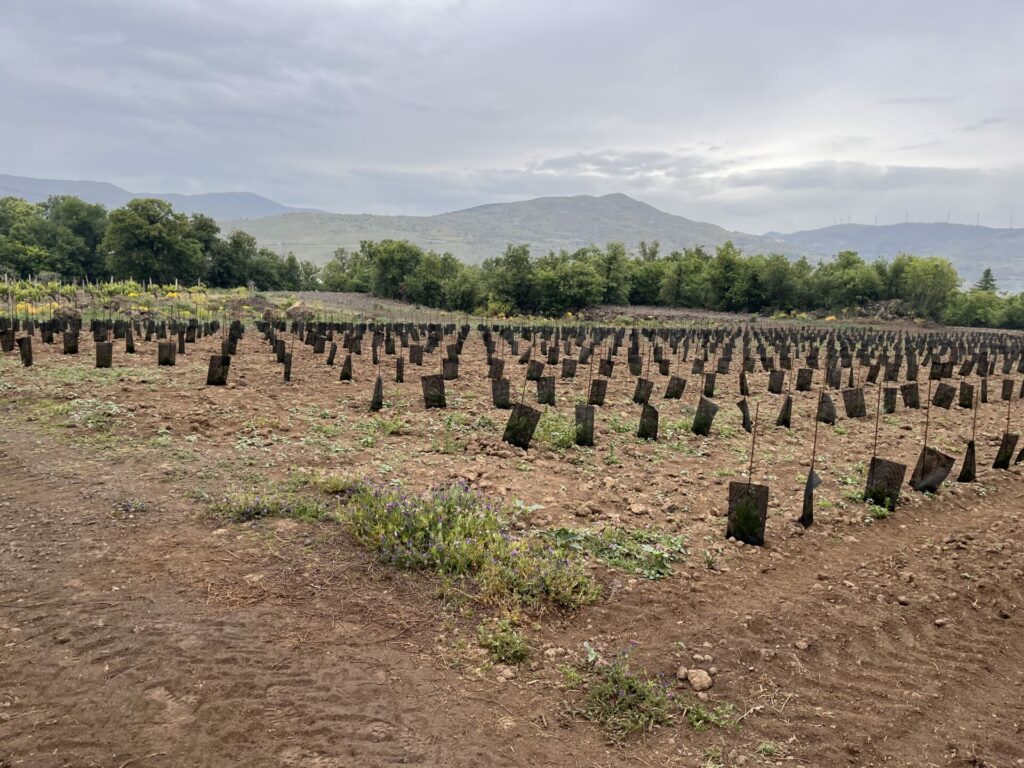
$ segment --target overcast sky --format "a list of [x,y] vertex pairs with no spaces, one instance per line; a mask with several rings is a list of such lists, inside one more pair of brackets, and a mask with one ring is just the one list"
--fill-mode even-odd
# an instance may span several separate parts
[[344,212],[435,213],[484,203],[540,196],[624,192],[668,211],[748,232],[813,228],[848,219],[861,223],[946,220],[1001,226],[1024,226],[1024,2],[829,2],[556,0],[278,0],[4,0],[0,14],[0,172],[37,177],[104,180],[138,192],[254,191],[284,203]]

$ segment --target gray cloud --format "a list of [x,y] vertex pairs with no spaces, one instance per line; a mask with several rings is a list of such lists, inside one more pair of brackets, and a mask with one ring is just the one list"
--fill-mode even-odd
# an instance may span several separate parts
[[917,0],[893,5],[876,0],[851,7],[796,0],[768,4],[593,0],[500,2],[496,0],[294,0],[286,4],[267,0],[91,0],[7,0],[0,32],[0,173],[107,180],[135,189],[193,192],[248,189],[288,203],[344,211],[425,213],[535,195],[626,192],[673,212],[748,231],[814,227],[847,216],[901,220],[905,211],[982,211],[986,220],[1008,218],[1023,203],[1019,171],[1005,166],[1019,154],[1024,105],[1005,96],[1024,90],[1024,6],[1000,0],[980,1],[970,12]]

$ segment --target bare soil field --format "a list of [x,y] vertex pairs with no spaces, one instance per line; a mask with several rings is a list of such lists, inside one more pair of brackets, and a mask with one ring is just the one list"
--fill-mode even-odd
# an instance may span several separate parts
[[[651,370],[661,429],[657,442],[635,437],[638,414],[623,347],[597,420],[594,448],[566,447],[556,436],[587,389],[587,369],[557,383],[557,396],[528,452],[501,441],[508,412],[492,407],[483,340],[475,329],[466,340],[457,380],[447,381],[447,409],[424,409],[419,375],[440,371],[439,350],[394,382],[394,358],[383,360],[384,407],[377,415],[368,411],[376,375],[367,344],[354,359],[353,382],[338,381],[339,369],[296,342],[290,383],[266,343],[250,324],[232,360],[228,387],[205,387],[208,358],[220,351],[221,337],[200,338],[173,367],[157,367],[156,344],[136,340],[134,356],[116,341],[112,369],[94,369],[94,342],[83,332],[78,357],[37,341],[33,367],[22,368],[15,350],[0,362],[0,768],[204,766],[702,766],[1024,766],[1024,483],[1020,467],[990,469],[1008,414],[996,387],[978,413],[978,482],[945,484],[935,496],[905,489],[895,513],[878,520],[859,499],[875,429],[875,385],[866,385],[869,417],[819,426],[815,468],[821,476],[812,528],[796,525],[811,454],[817,392],[795,392],[792,430],[773,427],[782,397],[766,393],[767,373],[749,374],[751,410],[761,409],[752,479],[771,488],[765,547],[744,546],[724,539],[728,481],[746,478],[751,438],[740,426],[737,374],[718,375],[719,414],[707,439],[690,432],[700,378],[691,376],[682,400],[662,400],[667,378]],[[602,587],[600,599],[575,611],[547,610],[519,618],[530,656],[520,665],[497,664],[477,640],[478,625],[495,611],[426,571],[404,571],[383,563],[339,521],[275,517],[239,522],[215,513],[216,502],[234,491],[271,492],[310,470],[418,492],[460,482],[505,506],[519,531],[620,527],[683,537],[686,546],[663,579],[593,560],[586,567]],[[614,738],[584,714],[588,669],[626,655],[632,670],[663,681],[680,703],[668,721],[636,737]],[[901,406],[880,421],[878,455],[913,466],[923,443],[924,414]],[[928,443],[960,459],[971,432],[970,410],[932,408]],[[508,357],[505,371],[518,398],[525,369]],[[1020,403],[1013,401],[1012,423],[1019,432]]]

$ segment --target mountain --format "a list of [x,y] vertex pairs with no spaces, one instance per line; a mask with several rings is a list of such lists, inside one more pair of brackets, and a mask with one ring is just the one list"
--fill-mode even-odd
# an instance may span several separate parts
[[451,253],[472,264],[500,254],[508,243],[528,243],[535,254],[621,240],[634,250],[640,240],[659,240],[662,252],[702,245],[710,249],[730,239],[746,253],[784,253],[791,257],[805,256],[813,261],[828,258],[843,250],[856,250],[864,259],[889,258],[903,252],[924,256],[948,257],[968,284],[977,280],[986,265],[994,270],[1001,289],[1024,291],[1024,230],[939,223],[913,223],[877,226],[847,224],[785,234],[772,232],[759,237],[670,214],[620,193],[601,196],[546,197],[518,202],[490,204],[432,216],[387,216],[363,214],[294,213],[246,221],[221,221],[223,229],[240,228],[255,236],[261,245],[324,263],[338,246],[357,250],[360,240],[407,239],[426,249]]
[[940,256],[949,259],[967,283],[975,282],[986,267],[992,268],[1001,289],[1017,291],[1024,289],[1024,230],[944,223],[907,223],[879,226],[848,224],[785,234],[771,233],[767,235],[783,245],[785,252],[829,256],[844,250],[853,250],[866,259],[891,258],[900,253],[910,253],[921,256]]
[[189,195],[170,193],[131,192],[107,182],[39,179],[0,174],[0,196],[15,196],[34,202],[42,202],[52,195],[72,195],[92,203],[98,203],[110,208],[119,207],[135,198],[157,198],[169,201],[177,211],[188,214],[202,213],[217,219],[255,218],[311,210],[286,206],[251,192],[232,192]]
[[472,264],[501,254],[509,243],[528,243],[534,255],[620,240],[633,249],[640,240],[659,240],[662,252],[702,245],[711,248],[730,240],[745,250],[762,252],[777,251],[780,243],[772,239],[731,231],[664,212],[620,193],[601,196],[546,197],[518,202],[490,204],[431,216],[387,216],[363,214],[294,213],[248,221],[222,221],[223,229],[241,228],[256,237],[262,246],[295,252],[298,257],[324,263],[338,246],[358,250],[360,240],[407,239],[426,249],[451,253]]
[[12,195],[39,202],[54,194],[73,195],[114,208],[136,197],[159,197],[185,213],[202,212],[217,219],[224,230],[242,229],[255,236],[260,244],[277,251],[291,251],[301,258],[324,264],[338,247],[358,249],[360,240],[407,239],[430,251],[449,252],[472,264],[501,254],[508,243],[528,243],[534,255],[620,240],[633,250],[641,240],[659,240],[662,252],[702,245],[710,250],[730,239],[746,253],[784,253],[791,257],[808,256],[813,262],[852,249],[866,259],[891,258],[900,253],[948,257],[968,285],[976,281],[985,267],[992,267],[1001,290],[1024,291],[1024,230],[941,223],[908,223],[878,226],[847,224],[789,233],[747,234],[669,214],[621,193],[601,196],[544,197],[518,202],[489,204],[431,216],[394,216],[363,214],[338,214],[289,207],[249,192],[200,194],[134,193],[105,182],[46,180],[0,174],[0,196]]

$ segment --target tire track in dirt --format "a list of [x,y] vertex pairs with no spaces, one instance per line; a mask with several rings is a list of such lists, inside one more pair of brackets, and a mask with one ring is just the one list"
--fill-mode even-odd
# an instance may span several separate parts
[[[360,624],[326,623],[297,612],[282,619],[280,607],[259,603],[233,608],[207,604],[169,565],[181,551],[215,556],[208,531],[187,523],[181,510],[161,510],[160,520],[130,525],[111,516],[110,497],[86,497],[78,485],[51,479],[35,461],[0,451],[0,528],[4,533],[0,579],[0,632],[3,648],[0,677],[0,764],[39,766],[226,766],[465,765],[507,764],[496,752],[519,740],[520,733],[495,736],[480,727],[481,712],[462,719],[437,692],[452,681],[416,657],[365,640],[383,635],[379,628],[359,634]],[[516,745],[523,759],[534,764],[549,764],[543,745]],[[307,620],[316,642],[307,647],[284,641]],[[246,567],[259,568],[262,552],[243,552]],[[123,483],[114,489],[118,495],[130,491]]]
[[[1022,484],[1019,474],[1004,473],[997,480],[998,490],[982,500],[952,493],[898,512],[893,518],[841,538],[812,530],[761,551],[745,547],[730,562],[729,572],[704,581],[696,593],[657,585],[601,609],[617,614],[620,625],[636,627],[640,647],[664,645],[665,638],[683,635],[697,642],[713,640],[715,661],[725,668],[716,680],[715,695],[760,707],[744,727],[784,744],[795,736],[794,754],[811,765],[1015,765],[1024,755],[1024,630]],[[777,710],[751,693],[751,680],[790,698]],[[804,651],[793,648],[798,639],[810,643]],[[656,616],[649,605],[667,606]],[[768,554],[782,548],[785,558]],[[909,594],[906,607],[896,600]]]

